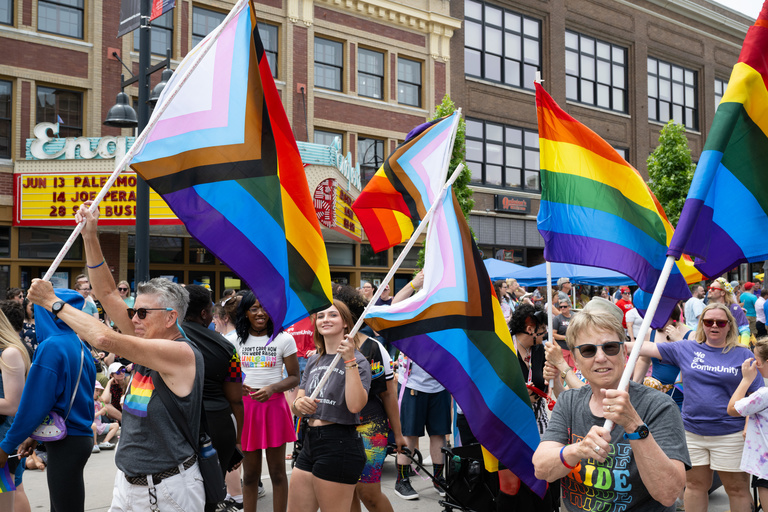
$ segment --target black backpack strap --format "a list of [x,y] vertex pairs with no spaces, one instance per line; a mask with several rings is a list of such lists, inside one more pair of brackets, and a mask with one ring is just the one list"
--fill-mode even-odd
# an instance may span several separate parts
[[[179,429],[182,431],[186,440],[193,448],[196,454],[199,452],[199,440],[194,439],[188,423],[185,419],[177,403],[172,399],[170,390],[158,373],[158,378],[155,383],[155,388],[158,392],[158,395]],[[201,403],[201,423],[200,428],[207,433],[207,422],[203,405]]]

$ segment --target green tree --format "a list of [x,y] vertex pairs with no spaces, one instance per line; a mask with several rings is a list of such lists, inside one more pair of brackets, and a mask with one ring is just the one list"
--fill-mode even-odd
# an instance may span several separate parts
[[[453,185],[453,189],[466,220],[469,222],[469,215],[474,205],[473,192],[469,187],[471,179],[471,171],[466,165],[465,159],[466,151],[465,137],[466,125],[464,118],[460,117],[459,122],[447,175],[448,178],[460,164],[464,164],[464,168],[455,181]],[[437,119],[451,114],[456,110],[456,106],[447,93],[439,106],[437,104],[435,113],[431,120]],[[418,269],[423,268],[425,251],[423,247],[419,253],[417,264]],[[474,232],[472,234],[474,238]]]
[[649,178],[649,186],[663,207],[672,226],[676,226],[691,184],[695,167],[692,161],[690,149],[685,134],[685,127],[670,120],[661,131],[659,139],[659,144],[648,158],[647,163]]

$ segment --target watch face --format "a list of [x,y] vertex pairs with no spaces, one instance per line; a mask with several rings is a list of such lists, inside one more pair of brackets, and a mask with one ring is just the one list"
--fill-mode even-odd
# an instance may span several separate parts
[[647,426],[644,424],[638,428],[636,432],[640,437],[640,439],[642,439],[647,438],[649,434],[649,430]]

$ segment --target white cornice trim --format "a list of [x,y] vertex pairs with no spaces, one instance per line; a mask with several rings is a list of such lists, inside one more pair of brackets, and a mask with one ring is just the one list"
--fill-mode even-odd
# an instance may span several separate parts
[[461,28],[462,21],[447,15],[415,8],[386,0],[315,0],[315,4],[325,4],[336,9],[342,10],[354,15],[362,15],[368,18],[378,18],[407,29],[427,33],[435,32],[450,37],[453,31]]

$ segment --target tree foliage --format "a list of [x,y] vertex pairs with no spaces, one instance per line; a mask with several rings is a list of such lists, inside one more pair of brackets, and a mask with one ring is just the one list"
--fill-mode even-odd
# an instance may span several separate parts
[[672,226],[676,226],[691,184],[695,167],[692,161],[690,149],[685,134],[685,127],[670,120],[661,131],[659,139],[659,144],[648,158],[647,163],[649,178],[649,186],[663,207]]
[[[473,192],[469,187],[471,179],[471,171],[466,165],[465,157],[466,153],[465,135],[466,129],[466,124],[464,118],[460,116],[457,132],[455,139],[447,176],[449,178],[459,164],[464,164],[464,168],[455,181],[453,185],[453,189],[466,220],[469,222],[469,215],[474,205]],[[441,104],[436,106],[436,110],[434,115],[431,120],[437,119],[451,114],[456,110],[456,106],[447,93],[443,98]],[[422,248],[419,253],[417,268],[423,268],[424,262],[424,248]]]

